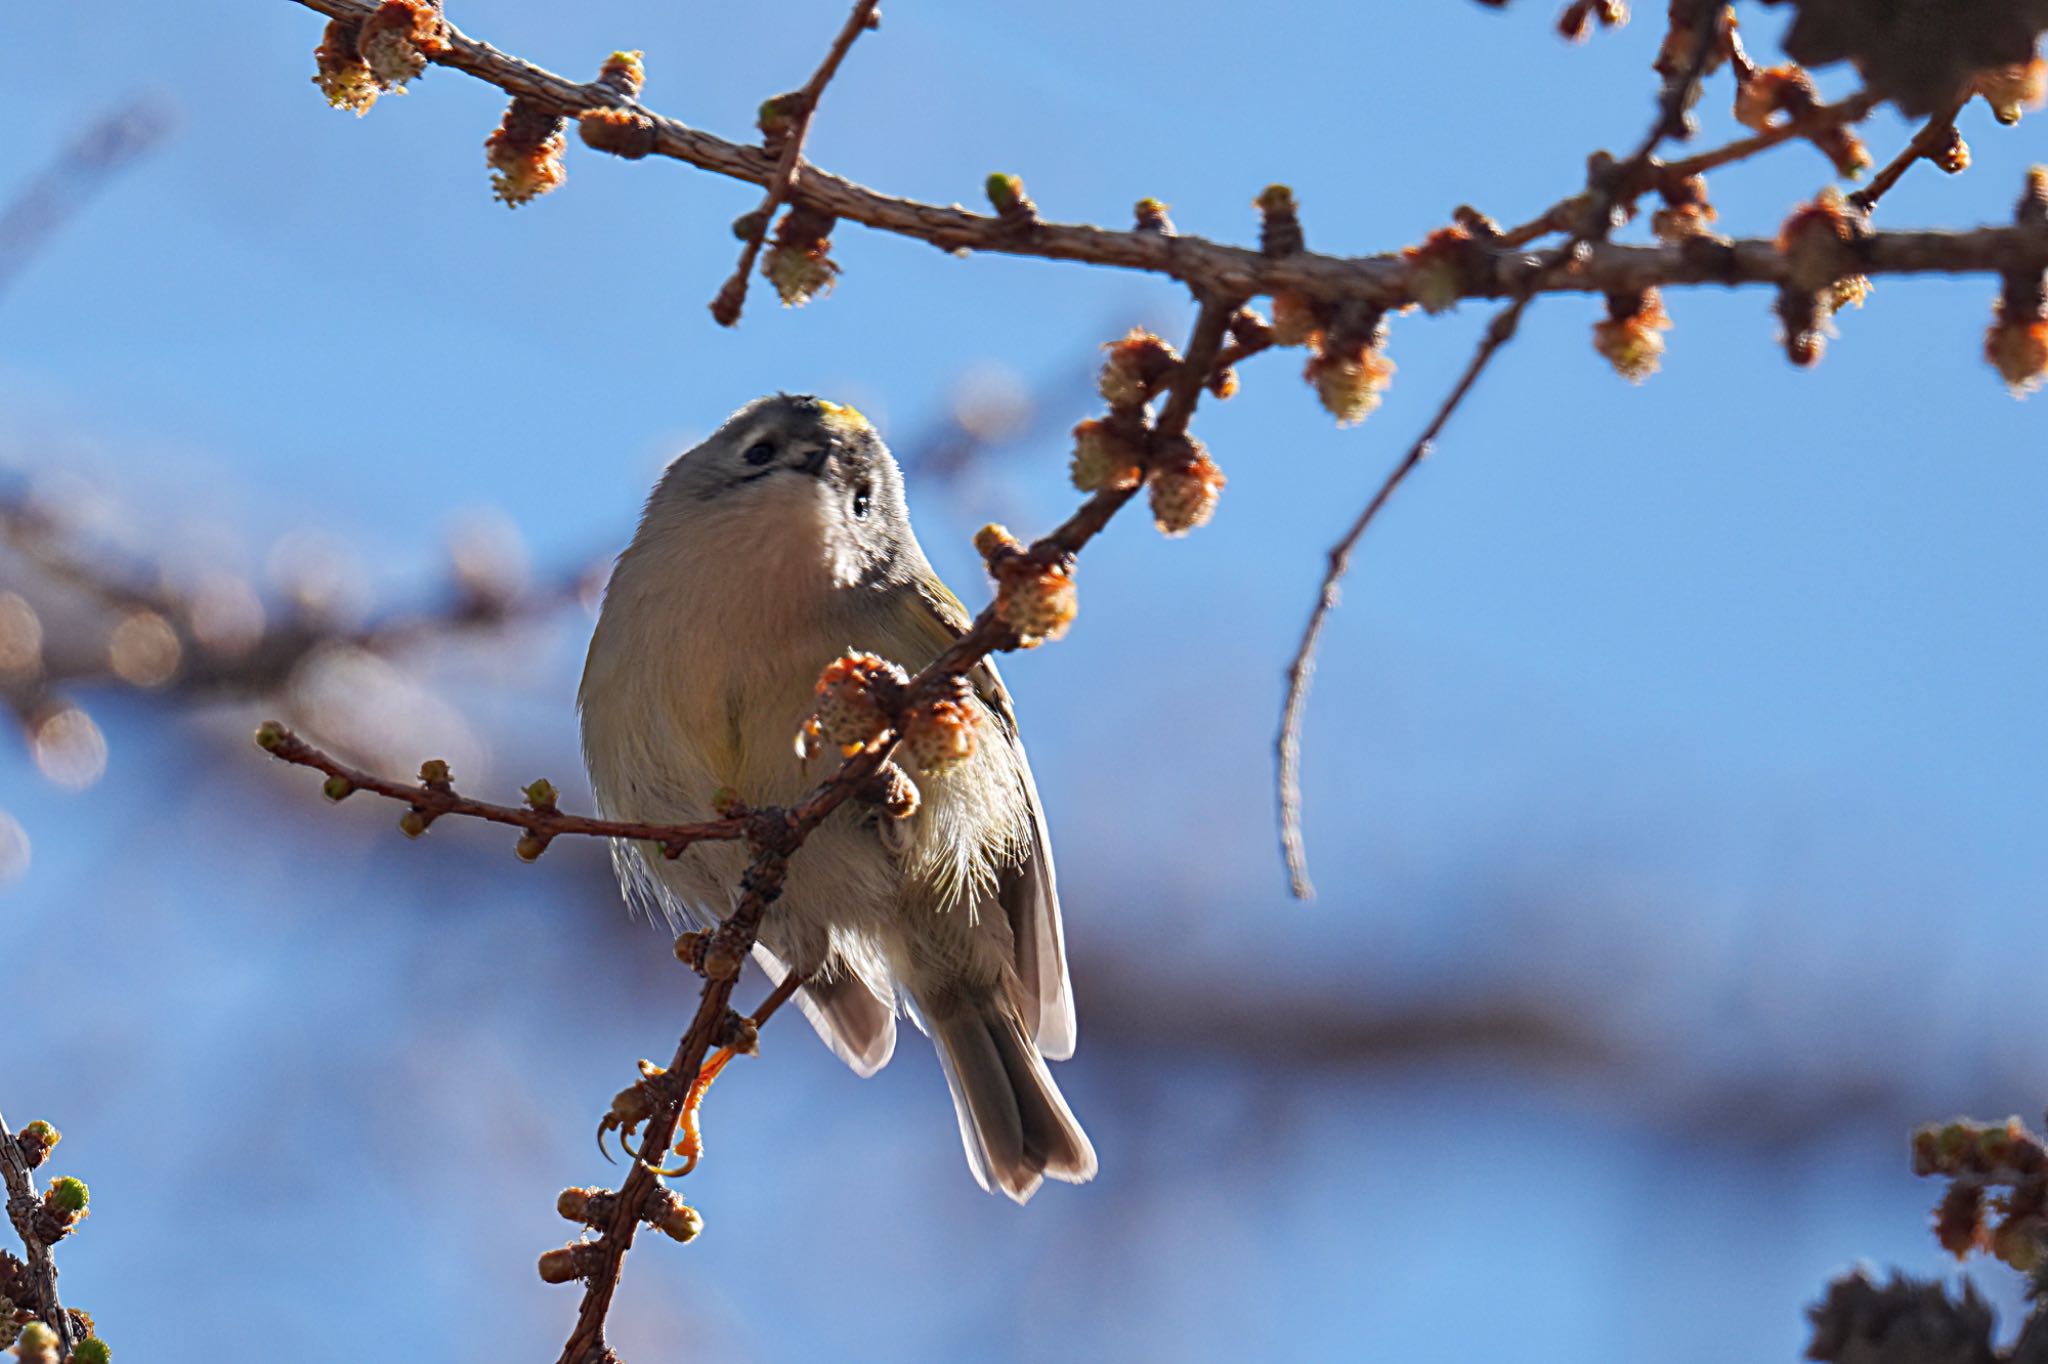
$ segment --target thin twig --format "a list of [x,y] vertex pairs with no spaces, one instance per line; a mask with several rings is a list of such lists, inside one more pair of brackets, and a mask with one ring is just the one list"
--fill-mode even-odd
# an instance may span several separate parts
[[61,1307],[57,1290],[57,1270],[50,1248],[35,1227],[35,1215],[40,1203],[31,1169],[3,1115],[0,1115],[0,1179],[4,1179],[8,1217],[23,1242],[29,1272],[38,1300],[35,1307],[41,1317],[59,1336],[59,1358],[68,1357],[76,1339],[70,1314]]
[[1931,158],[1948,142],[1955,129],[1955,122],[1967,102],[1967,98],[1952,100],[1934,113],[1894,158],[1875,174],[1869,184],[1847,196],[1849,202],[1868,212],[1894,187],[1917,161]]
[[743,814],[695,824],[674,825],[604,819],[563,813],[550,807],[500,805],[462,796],[446,785],[398,782],[342,763],[279,723],[269,722],[258,733],[258,744],[280,761],[316,770],[346,783],[352,791],[363,791],[405,804],[435,819],[448,814],[512,826],[539,836],[582,835],[654,842],[671,858],[695,842],[740,840],[749,836],[754,816]]
[[1658,169],[1659,178],[1680,180],[1747,159],[1784,142],[1863,120],[1879,105],[1880,98],[1867,92],[1858,92],[1834,104],[1818,107],[1797,120],[1778,125],[1698,154],[1665,164]]
[[755,213],[735,272],[718,293],[711,307],[714,316],[722,325],[735,325],[743,308],[753,267],[774,217],[798,182],[804,145],[813,116],[824,91],[858,36],[876,25],[879,0],[858,0],[817,70],[797,95],[791,121],[763,201]]
[[[1713,169],[1746,160],[1783,143],[1863,120],[1879,105],[1878,97],[1860,92],[1838,102],[1816,108],[1794,122],[1778,125],[1680,160],[1658,164],[1652,159],[1643,163],[1637,184],[1622,187],[1622,199],[1627,200]],[[1506,230],[1491,245],[1501,248],[1518,248],[1551,233],[1566,231],[1575,220],[1580,206],[1578,195],[1556,202],[1532,219]]]
[[[1398,253],[1340,257],[1304,251],[1273,257],[1200,237],[1037,220],[1029,232],[1019,232],[999,217],[887,195],[806,164],[800,192],[804,203],[839,218],[952,251],[971,250],[1085,263],[1164,274],[1203,294],[1255,296],[1287,291],[1331,304],[1357,298],[1387,306],[1405,305],[1413,268]],[[1540,272],[1536,284],[1475,277],[1462,297],[1512,298],[1524,286],[1531,292],[1605,293],[1684,284],[1783,283],[1785,267],[1772,239],[1748,239],[1706,260],[1677,246],[1598,245],[1571,272]],[[1862,273],[2001,273],[2048,268],[2048,239],[2018,227],[1988,227],[1968,232],[1881,233],[1870,240]],[[454,31],[445,52],[432,58],[564,117],[620,105],[618,90],[600,83],[579,84]],[[745,182],[767,186],[777,164],[758,147],[734,143],[643,109],[653,125],[652,153]],[[293,0],[330,17],[361,20],[376,9],[374,0]]]
[[1684,112],[1692,101],[1710,54],[1708,35],[1722,10],[1718,3],[1700,3],[1695,21],[1698,41],[1687,72],[1666,84],[1655,121],[1631,156],[1587,188],[1595,201],[1580,217],[1571,237],[1492,319],[1471,359],[1424,429],[1330,552],[1318,596],[1286,673],[1287,685],[1276,746],[1276,791],[1282,851],[1293,896],[1300,899],[1313,898],[1301,823],[1300,749],[1303,719],[1316,648],[1359,540],[1401,485],[1429,454],[1433,444],[1499,350],[1511,339],[1546,275],[1572,266],[1582,246],[1611,232],[1614,209],[1651,163],[1657,148],[1683,128]]

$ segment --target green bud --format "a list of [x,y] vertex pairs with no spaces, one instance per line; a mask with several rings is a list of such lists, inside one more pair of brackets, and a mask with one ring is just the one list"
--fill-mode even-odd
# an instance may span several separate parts
[[415,808],[407,811],[399,821],[399,830],[409,838],[418,838],[427,831],[430,821],[423,812]]
[[89,1190],[85,1183],[75,1177],[66,1176],[53,1181],[46,1196],[59,1210],[76,1215],[85,1211],[89,1202]]
[[538,860],[547,847],[550,840],[543,836],[528,832],[520,838],[515,846],[515,854],[523,861],[530,863]]
[[42,1321],[33,1321],[22,1326],[17,1341],[17,1353],[23,1358],[29,1358],[35,1353],[52,1352],[59,1346],[56,1332]]
[[1255,200],[1255,206],[1267,213],[1287,213],[1296,211],[1296,204],[1290,186],[1275,183],[1266,187]]
[[447,783],[452,780],[450,768],[446,760],[430,759],[422,763],[419,772],[419,778],[421,782],[429,785]]
[[999,213],[1009,211],[1023,198],[1023,184],[1020,177],[1010,173],[997,172],[989,174],[985,182],[986,195]]
[[90,1337],[75,1344],[70,1358],[71,1364],[110,1364],[111,1351],[105,1342],[96,1337]]
[[41,1144],[45,1149],[54,1148],[61,1139],[61,1133],[45,1120],[35,1120],[26,1125],[20,1135],[20,1139],[33,1140]]
[[559,793],[549,780],[542,777],[523,788],[523,793],[529,805],[537,809],[551,808],[556,804]]
[[287,728],[279,721],[271,720],[262,723],[255,732],[255,742],[259,748],[271,752],[275,752],[282,748],[289,734]]
[[323,784],[323,794],[331,801],[338,802],[346,798],[357,789],[347,777],[336,775],[328,777]]

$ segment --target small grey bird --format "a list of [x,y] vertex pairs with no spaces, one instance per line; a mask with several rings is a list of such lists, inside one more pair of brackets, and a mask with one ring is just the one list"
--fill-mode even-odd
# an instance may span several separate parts
[[[776,395],[750,403],[666,469],[610,579],[579,692],[584,754],[599,808],[613,819],[675,823],[710,819],[721,787],[753,806],[793,804],[828,770],[804,764],[793,741],[817,704],[814,688],[823,668],[845,653],[873,652],[915,673],[967,630],[971,617],[931,568],[910,527],[899,467],[871,425],[851,408],[807,396]],[[977,1181],[1024,1203],[1047,1177],[1079,1183],[1096,1174],[1096,1156],[1045,1065],[1073,1054],[1076,1027],[1048,836],[1010,699],[991,661],[970,674],[979,740],[967,761],[929,777],[904,750],[897,754],[923,797],[907,821],[850,800],[832,814],[793,856],[783,894],[767,911],[755,956],[773,973],[796,969],[808,982],[795,998],[824,1041],[861,1076],[875,1074],[893,1055],[899,1007],[934,1039],[951,1091],[966,1152]],[[630,899],[705,927],[733,911],[748,853],[740,843],[698,843],[671,861],[654,845],[619,841],[613,857]]]

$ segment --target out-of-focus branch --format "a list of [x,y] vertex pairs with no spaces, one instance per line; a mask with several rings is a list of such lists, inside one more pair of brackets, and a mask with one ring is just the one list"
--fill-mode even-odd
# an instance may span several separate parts
[[157,97],[141,97],[101,118],[75,138],[49,166],[27,184],[0,215],[0,296],[4,294],[32,257],[110,178],[136,162],[167,137],[175,122],[170,109]]
[[[1394,307],[1413,301],[1413,267],[1399,255],[1337,257],[1302,251],[1277,257],[1192,236],[1035,220],[1030,223],[887,195],[802,162],[796,198],[822,212],[953,251],[982,251],[1074,261],[1165,274],[1205,294],[1248,297],[1287,292],[1330,303],[1358,300]],[[1561,270],[1557,254],[1486,250],[1457,285],[1455,298],[1515,298],[1525,293],[1620,291],[1670,285],[1784,283],[1789,269],[1773,241],[1752,238],[1709,252],[1670,246],[1599,245]],[[2013,228],[1987,227],[1967,232],[1882,233],[1870,243],[1864,273],[1977,273],[2048,269],[2048,236]],[[427,59],[466,72],[544,110],[566,116],[622,107],[619,89],[601,82],[576,83],[453,30],[445,47]],[[780,161],[760,148],[734,143],[633,105],[650,122],[650,152],[758,186],[772,184]],[[373,0],[294,0],[329,17],[361,21],[377,9]],[[1758,135],[1752,153],[1786,140]]]
[[14,713],[47,771],[72,784],[86,784],[98,773],[87,752],[103,743],[74,690],[113,686],[176,702],[198,703],[269,697],[288,690],[324,660],[367,654],[389,659],[437,641],[481,635],[551,614],[589,594],[595,574],[590,568],[528,583],[491,562],[503,552],[480,545],[455,551],[449,599],[437,608],[392,613],[361,625],[330,609],[333,583],[302,582],[273,603],[235,575],[216,572],[179,584],[162,566],[93,547],[19,492],[0,493],[0,708]]

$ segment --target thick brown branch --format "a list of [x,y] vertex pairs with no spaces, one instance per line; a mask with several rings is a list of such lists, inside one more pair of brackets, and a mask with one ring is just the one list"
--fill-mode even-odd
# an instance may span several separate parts
[[[1333,302],[1356,298],[1389,305],[1405,303],[1411,266],[1398,255],[1337,257],[1302,251],[1277,258],[1198,237],[1040,221],[1023,234],[998,217],[886,195],[812,166],[802,168],[802,201],[831,215],[950,250],[974,250],[1080,262],[1163,274],[1185,282],[1201,294],[1250,297],[1284,291]],[[1491,277],[1472,280],[1465,297],[1514,298],[1522,292],[1619,292],[1666,285],[1781,283],[1785,270],[1773,241],[1748,240],[1706,255],[1676,247],[1600,245],[1569,272],[1545,269],[1546,256],[1503,252]],[[2014,228],[1983,228],[1973,232],[1881,234],[1873,240],[1865,274],[2006,272],[2048,268],[2048,236]],[[597,83],[579,84],[455,32],[446,51],[433,59],[564,115],[620,105],[618,90]],[[759,147],[736,144],[653,113],[654,152],[706,170],[765,187],[777,166]],[[376,7],[370,0],[294,0],[329,16],[361,19]]]
[[750,217],[752,222],[735,272],[722,288],[711,306],[715,318],[723,325],[736,325],[744,304],[751,273],[774,216],[788,198],[802,173],[802,151],[814,113],[825,89],[860,33],[876,25],[879,0],[858,0],[811,80],[796,95],[794,112],[761,206]]
[[8,1217],[23,1242],[29,1272],[38,1298],[35,1308],[43,1321],[59,1335],[60,1355],[67,1357],[77,1338],[70,1315],[61,1307],[57,1292],[57,1271],[49,1245],[37,1229],[35,1215],[40,1204],[32,1171],[4,1117],[0,1114],[0,1180],[4,1180]]

